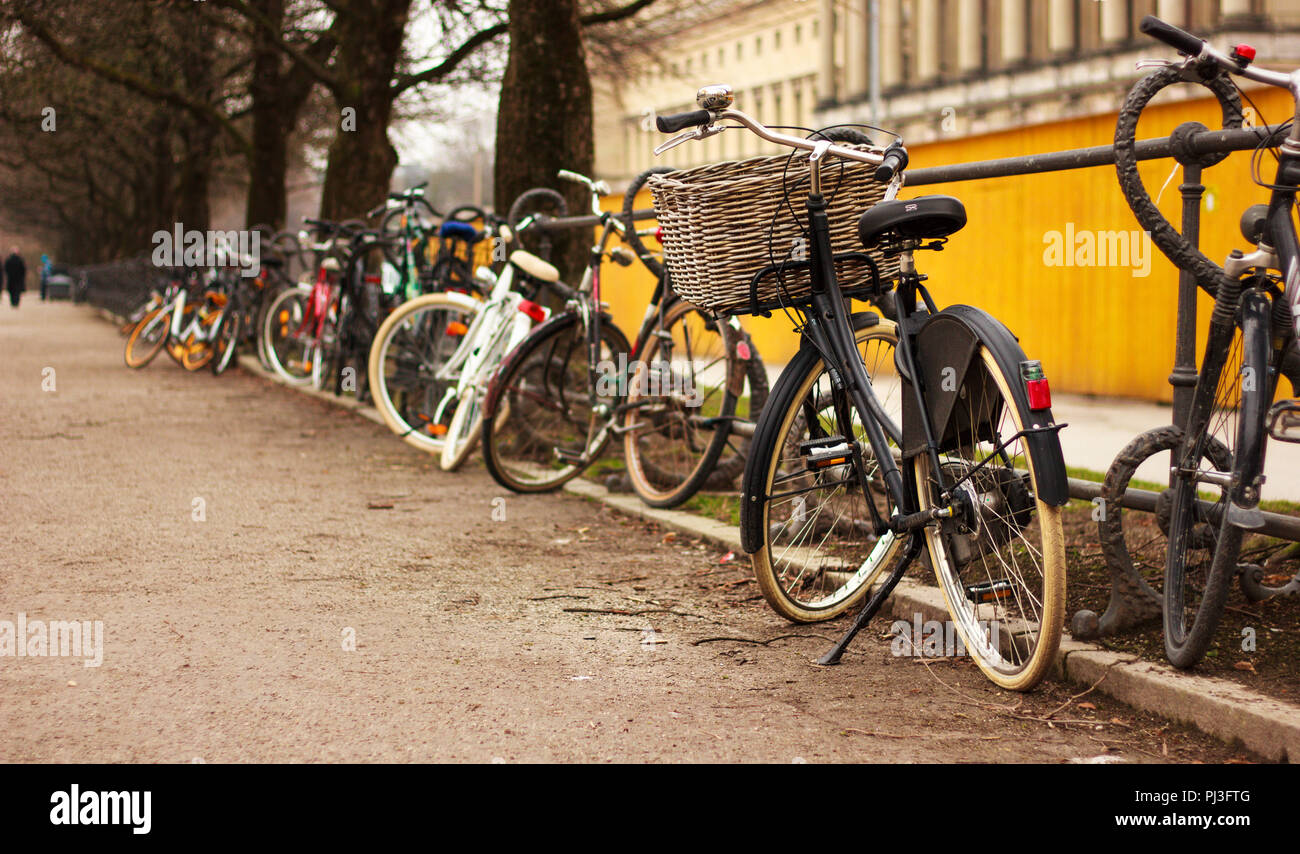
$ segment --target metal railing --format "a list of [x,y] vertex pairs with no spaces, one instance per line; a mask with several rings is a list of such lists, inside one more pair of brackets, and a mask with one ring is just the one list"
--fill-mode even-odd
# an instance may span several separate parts
[[71,272],[76,283],[74,292],[76,301],[82,301],[121,317],[127,317],[149,299],[150,290],[157,285],[161,272],[147,256],[75,268]]

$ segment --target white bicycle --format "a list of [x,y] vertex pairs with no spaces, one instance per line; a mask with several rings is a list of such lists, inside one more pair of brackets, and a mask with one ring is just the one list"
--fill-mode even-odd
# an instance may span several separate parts
[[[411,299],[392,312],[380,326],[370,352],[368,371],[374,403],[387,425],[409,444],[439,456],[443,470],[456,470],[468,457],[481,437],[482,407],[491,380],[502,360],[534,327],[550,317],[550,310],[529,298],[546,286],[566,297],[573,291],[560,283],[558,270],[542,259],[523,250],[513,252],[501,273],[496,276],[482,266],[475,274],[488,296],[482,301],[458,292],[438,292]],[[513,236],[503,225],[498,238],[508,244]]]

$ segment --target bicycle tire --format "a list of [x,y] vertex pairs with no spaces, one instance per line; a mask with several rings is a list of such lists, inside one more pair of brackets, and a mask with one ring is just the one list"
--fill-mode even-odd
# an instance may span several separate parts
[[[582,473],[602,455],[611,438],[612,418],[599,425],[600,416],[589,409],[591,388],[601,389],[588,370],[586,330],[575,312],[555,316],[532,331],[507,358],[493,382],[484,406],[481,443],[487,469],[499,485],[518,493],[553,492]],[[601,314],[602,356],[617,363],[621,353],[625,359],[630,347],[625,336],[607,315]],[[555,435],[561,430],[556,421],[572,424],[571,434],[582,434],[580,450],[576,437]],[[564,451],[586,458],[586,464],[566,463]],[[614,412],[619,396],[611,393],[603,403]],[[549,411],[555,417],[544,423],[541,413]]]
[[1210,77],[1192,81],[1186,80],[1180,66],[1170,66],[1151,73],[1134,84],[1125,99],[1117,118],[1114,139],[1114,152],[1117,175],[1123,195],[1139,223],[1150,234],[1152,242],[1179,268],[1191,274],[1202,288],[1212,295],[1227,277],[1222,268],[1191,243],[1164,217],[1146,191],[1137,168],[1136,145],[1137,124],[1144,108],[1159,91],[1175,83],[1196,81],[1212,91],[1220,103],[1223,129],[1241,128],[1243,119],[1240,96],[1227,73],[1217,71]]
[[526,231],[527,237],[521,233],[519,228],[521,221],[531,214],[549,210],[548,216],[559,217],[567,216],[568,211],[567,202],[562,194],[550,188],[534,188],[524,192],[512,203],[507,215],[507,224],[517,244],[528,251],[549,261],[551,240],[543,234],[538,238],[533,231]]
[[[414,324],[413,315],[432,310],[446,310],[448,317],[456,316],[467,328],[481,307],[477,301],[459,294],[436,292],[408,300],[391,313],[380,326],[369,354],[367,374],[373,404],[387,426],[406,443],[429,453],[440,453],[443,442],[441,433],[435,435],[430,428],[437,426],[430,415],[428,422],[411,423],[420,420],[414,413],[436,407],[437,402],[419,401],[431,405],[420,405],[404,400],[409,388],[400,388],[389,379],[387,367],[389,357],[406,364],[394,364],[394,377],[406,371],[418,377],[421,370],[428,372],[428,362],[437,357],[433,350],[447,351],[445,357],[454,354],[457,344],[439,348],[420,331],[409,328]],[[418,342],[401,340],[408,334],[418,337]],[[441,398],[435,385],[434,396]],[[408,348],[404,355],[400,350],[404,347]]]
[[[263,334],[265,349],[272,372],[287,383],[294,385],[306,385],[310,383],[311,360],[304,358],[298,364],[307,366],[303,372],[290,371],[286,358],[282,357],[275,342],[282,339],[295,324],[300,324],[301,320],[293,316],[294,309],[290,307],[290,303],[298,303],[304,317],[308,309],[311,290],[310,286],[301,286],[287,288],[272,300],[265,314]],[[307,343],[303,348],[302,354],[305,358],[314,347]]]
[[[1245,533],[1242,527],[1231,523],[1228,508],[1231,487],[1226,488],[1216,504],[1220,511],[1215,542],[1210,546],[1211,560],[1205,573],[1204,592],[1188,625],[1188,578],[1200,575],[1194,565],[1189,565],[1188,552],[1195,543],[1196,526],[1208,521],[1199,493],[1204,481],[1176,473],[1170,511],[1169,545],[1164,580],[1164,641],[1166,656],[1172,665],[1183,670],[1197,664],[1208,650],[1224,611]],[[1221,320],[1221,305],[1229,299],[1221,292],[1211,325],[1178,465],[1180,471],[1187,469],[1184,460],[1198,460],[1207,441],[1226,438],[1214,435],[1217,411],[1237,410],[1236,429],[1231,431],[1232,483],[1239,481],[1245,460],[1240,452],[1242,448],[1263,447],[1264,413],[1271,401],[1273,386],[1269,381],[1271,334],[1267,318],[1257,324],[1248,320],[1241,325],[1241,365],[1235,373],[1225,371],[1235,365],[1237,323]],[[1263,378],[1264,388],[1252,390],[1237,387],[1237,378],[1247,375]]]
[[[821,380],[828,375],[825,364],[813,347],[802,347],[780,375],[754,433],[741,496],[741,528],[759,589],[772,610],[791,622],[810,623],[832,619],[861,603],[883,571],[900,559],[905,539],[889,533],[878,539],[868,530],[871,512],[860,492],[854,497],[819,479],[832,469],[796,473],[803,464],[799,442],[843,433],[833,397],[837,392]],[[855,334],[870,376],[879,381],[883,407],[901,417],[901,387],[895,395],[883,381],[892,368],[897,335],[895,324],[865,314],[855,316]],[[799,545],[804,534],[831,558],[847,555],[859,565],[854,569],[822,562],[808,575],[809,546]],[[877,488],[872,498],[882,516],[888,519],[890,508],[884,493]],[[823,502],[810,511],[805,496],[829,485]],[[869,455],[870,449],[856,428],[853,433]],[[848,401],[851,414],[857,409]],[[823,517],[825,507],[833,509]]]
[[[218,376],[225,372],[233,361],[237,352],[240,333],[242,329],[242,312],[238,310],[232,310],[228,308],[221,319],[214,336],[214,346],[216,350],[216,357],[211,361],[210,366],[214,375]],[[224,347],[219,346],[226,336],[230,336]]]
[[633,218],[636,196],[652,175],[670,173],[676,171],[674,167],[656,166],[642,172],[632,179],[624,193],[622,209],[622,215],[626,228],[624,239],[631,247],[648,270],[657,278],[664,276],[664,266],[660,257],[646,247],[642,238],[637,232],[636,222]]
[[[125,344],[124,355],[125,364],[132,369],[142,369],[150,363],[165,346],[170,336],[170,326],[169,319],[172,312],[169,306],[160,306],[146,313],[132,329]],[[154,328],[157,323],[163,323],[160,335],[156,341],[147,343],[140,352],[136,353],[141,337],[147,331]],[[169,310],[162,314],[165,308]]]
[[[645,504],[659,509],[678,506],[691,498],[711,476],[731,434],[730,423],[743,389],[745,375],[735,376],[744,366],[738,364],[739,335],[731,327],[688,303],[680,300],[671,306],[649,332],[627,383],[627,409],[623,416],[624,457],[633,489]],[[692,347],[703,339],[712,324],[722,355],[700,349],[680,355],[672,349]],[[697,430],[692,423],[706,412],[721,420],[711,429]],[[724,368],[714,383],[698,375],[714,367],[720,359]],[[703,321],[703,330],[692,335],[688,326],[698,326],[697,319]],[[715,389],[714,395],[704,396],[707,387]],[[670,349],[666,360],[660,350],[665,347]]]
[[[951,476],[968,477],[975,528],[966,534],[955,518],[925,527],[925,546],[951,618],[968,653],[989,680],[1007,690],[1027,691],[1036,686],[1053,666],[1063,631],[1065,603],[1065,548],[1061,507],[1051,506],[1033,495],[1034,460],[1024,449],[1023,439],[1008,439],[1025,428],[1011,390],[1021,377],[1005,372],[991,351],[981,344],[957,395],[970,409],[959,423],[990,426],[993,434],[959,440],[940,460]],[[921,511],[936,507],[929,453],[919,453],[911,461]],[[1003,467],[988,466],[980,470],[982,446],[1002,444]],[[1003,623],[1012,628],[1003,638]],[[959,456],[969,446],[969,459]],[[995,415],[1010,417],[1010,425]]]

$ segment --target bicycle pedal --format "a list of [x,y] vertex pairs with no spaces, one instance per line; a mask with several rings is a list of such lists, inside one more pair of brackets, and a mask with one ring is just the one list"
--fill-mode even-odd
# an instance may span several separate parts
[[556,458],[561,462],[573,465],[580,465],[585,464],[586,458],[581,453],[555,447],[554,451]]
[[1272,406],[1266,420],[1268,433],[1274,440],[1291,443],[1300,443],[1300,399],[1290,399],[1281,401]]
[[854,446],[839,435],[804,441],[799,444],[800,455],[806,457],[805,466],[811,470],[846,464],[849,460],[854,450]]
[[1013,592],[1013,586],[1009,581],[1003,580],[993,581],[970,585],[965,588],[966,598],[974,604],[985,604],[1010,598]]

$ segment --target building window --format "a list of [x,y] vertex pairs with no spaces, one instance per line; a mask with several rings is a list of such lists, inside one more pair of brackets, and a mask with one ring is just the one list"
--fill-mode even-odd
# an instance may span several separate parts
[[725,54],[725,50],[719,47],[718,54],[718,67],[722,68],[724,64]]
[[794,41],[796,45],[801,43],[802,29],[802,25],[796,24],[794,28]]
[[819,20],[814,19],[812,23],[812,29],[811,34],[813,38],[817,38],[819,35]]
[[781,30],[776,30],[773,35],[774,37],[774,50],[780,50],[781,46]]
[[690,74],[692,71],[692,67],[693,63],[692,59],[688,58],[685,62],[685,69],[687,74]]
[[763,44],[761,36],[757,36],[755,44],[756,44],[755,53],[756,56],[760,56],[762,53],[762,46]]
[[736,58],[739,62],[743,56],[743,45],[741,42],[737,42],[736,47]]
[[707,70],[707,60],[708,54],[706,52],[701,55],[701,70]]

